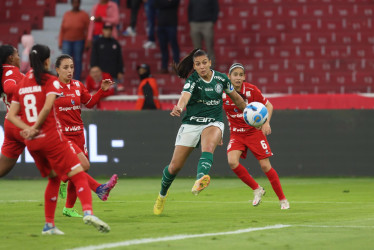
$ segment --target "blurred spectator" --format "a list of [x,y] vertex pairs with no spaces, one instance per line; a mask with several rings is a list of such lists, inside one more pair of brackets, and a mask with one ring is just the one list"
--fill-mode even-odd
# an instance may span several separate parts
[[66,12],[63,17],[61,24],[59,36],[59,47],[62,51],[63,54],[67,54],[73,57],[73,62],[75,67],[74,72],[74,79],[81,80],[82,64],[82,59],[84,50],[85,42],[87,37],[89,22],[90,24],[89,15],[84,11],[80,10],[81,0],[71,0],[72,10]]
[[[115,2],[107,0],[99,0],[99,3],[94,5],[91,11],[91,21],[89,25],[88,36],[87,40],[89,41],[89,46],[95,40],[102,34],[104,24],[107,23],[111,24],[114,27],[119,24],[119,11],[118,6]],[[117,29],[112,29],[112,35],[116,40],[118,37],[118,33]]]
[[194,48],[202,48],[202,41],[204,40],[205,45],[207,53],[212,62],[212,69],[215,65],[214,42],[214,25],[218,19],[219,9],[219,5],[218,0],[190,0],[188,7],[188,19],[190,26],[190,34],[193,44]]
[[155,37],[155,24],[156,12],[155,3],[154,5],[155,0],[146,0],[144,5],[147,18],[147,40],[143,45],[144,48],[147,49],[154,49],[156,48]]
[[25,73],[30,69],[29,54],[33,45],[34,45],[34,39],[32,35],[30,34],[23,34],[21,38],[21,43],[23,48],[20,61],[20,71],[23,73]]
[[130,24],[122,34],[122,35],[127,36],[136,36],[136,32],[137,18],[139,10],[143,1],[148,1],[146,0],[127,0],[127,8],[130,8],[131,10],[130,20]]
[[180,52],[178,43],[177,38],[178,15],[178,11],[180,0],[155,0],[155,5],[158,12],[157,20],[158,24],[157,32],[159,44],[162,56],[161,61],[162,61],[160,73],[168,73],[169,55],[169,51],[168,44],[170,43],[173,55],[173,59],[174,63],[179,63]]
[[147,64],[142,64],[137,67],[138,74],[141,81],[138,88],[138,99],[136,103],[135,109],[138,110],[161,109],[161,105],[159,99],[159,93],[157,83],[155,78],[151,76],[150,66]]
[[102,69],[101,70],[110,74],[116,83],[123,81],[123,61],[121,47],[117,40],[112,37],[112,33],[113,27],[111,24],[107,23],[103,27],[103,35],[101,36],[95,41],[93,43],[91,54],[91,67],[98,66]]
[[[89,74],[86,78],[85,85],[86,83],[86,87],[90,94],[95,94],[101,87],[102,80],[107,79],[113,80],[112,76],[108,73],[102,71],[99,66],[95,66],[90,69]],[[109,90],[104,92],[101,97],[106,97],[114,94],[114,88],[110,88]]]

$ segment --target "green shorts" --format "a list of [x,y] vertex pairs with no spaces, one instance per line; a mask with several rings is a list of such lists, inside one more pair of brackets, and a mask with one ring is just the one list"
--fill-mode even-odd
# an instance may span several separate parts
[[176,139],[175,146],[180,145],[180,146],[193,147],[198,147],[201,138],[201,134],[204,129],[208,127],[213,126],[217,127],[221,130],[222,134],[222,138],[223,137],[224,129],[224,123],[222,122],[217,121],[208,124],[200,125],[182,124],[178,132]]

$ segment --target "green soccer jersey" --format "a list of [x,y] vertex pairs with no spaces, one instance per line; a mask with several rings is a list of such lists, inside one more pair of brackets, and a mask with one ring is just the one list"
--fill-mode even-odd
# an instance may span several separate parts
[[223,92],[230,93],[234,90],[233,86],[227,76],[224,74],[213,70],[212,77],[209,82],[201,78],[196,71],[188,77],[186,81],[182,92],[187,92],[191,93],[191,97],[186,107],[187,111],[182,121],[183,124],[203,125],[211,122],[218,121],[223,122],[222,100],[222,96]]

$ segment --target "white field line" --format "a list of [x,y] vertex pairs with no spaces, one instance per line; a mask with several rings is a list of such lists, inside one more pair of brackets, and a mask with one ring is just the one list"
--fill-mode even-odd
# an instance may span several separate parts
[[264,230],[279,229],[283,228],[290,227],[290,225],[285,225],[279,224],[281,225],[276,225],[263,227],[242,229],[234,231],[222,232],[213,233],[197,234],[193,234],[179,235],[169,236],[157,238],[147,238],[131,240],[113,243],[110,243],[98,245],[93,245],[85,247],[74,248],[69,250],[95,250],[113,248],[127,246],[143,244],[158,242],[169,241],[181,240],[193,238],[198,238],[214,236],[225,235],[239,234],[251,232]]

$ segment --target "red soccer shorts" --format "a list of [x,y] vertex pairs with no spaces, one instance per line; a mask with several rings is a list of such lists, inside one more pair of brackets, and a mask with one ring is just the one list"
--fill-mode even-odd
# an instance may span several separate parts
[[72,141],[77,152],[77,154],[81,152],[83,152],[85,156],[89,159],[88,157],[88,153],[87,149],[84,134],[82,130],[80,133],[64,133],[64,135],[68,140]]
[[242,151],[241,158],[245,159],[247,155],[248,148],[256,158],[258,160],[264,159],[269,157],[273,155],[266,137],[261,130],[257,130],[253,133],[248,134],[246,133],[235,133],[231,132],[230,141],[227,147],[227,152],[231,151],[236,150]]
[[61,135],[56,131],[53,131],[46,134],[42,134],[32,140],[26,140],[25,142],[29,150],[31,155],[33,156],[37,166],[42,176],[44,177],[48,176],[52,168],[56,172],[58,176],[62,178],[74,168],[80,165],[80,161],[75,150],[72,142],[68,141],[65,137]]
[[24,139],[20,135],[20,130],[9,121],[5,118],[4,125],[4,139],[1,151],[2,154],[9,158],[17,159],[22,153],[25,147]]

